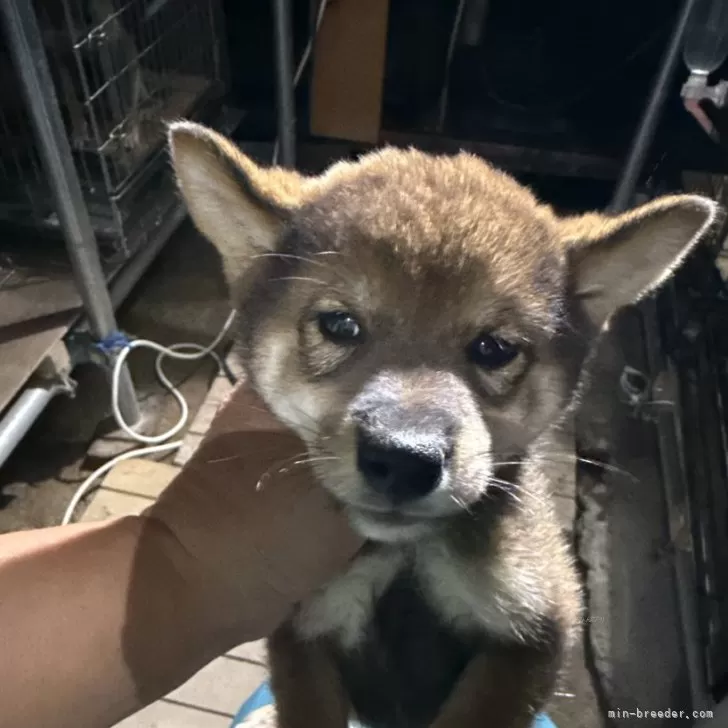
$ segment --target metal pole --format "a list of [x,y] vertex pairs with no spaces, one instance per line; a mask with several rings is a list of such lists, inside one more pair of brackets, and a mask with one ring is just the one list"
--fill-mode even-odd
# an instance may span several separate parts
[[293,73],[292,29],[290,0],[274,0],[274,33],[277,77],[276,82],[278,122],[278,143],[280,147],[280,161],[283,166],[295,167],[296,138],[295,129],[295,103]]
[[38,387],[30,387],[24,390],[0,422],[0,468],[4,463],[51,400],[56,396],[62,393],[71,393],[69,387],[59,384],[49,384],[48,386]]
[[[673,555],[677,608],[682,631],[682,641],[693,710],[708,709],[711,703],[709,689],[705,677],[699,619],[699,607],[697,599],[697,580],[692,551],[676,547]],[[669,526],[685,521],[687,492],[676,434],[679,425],[675,412],[668,410],[658,414],[655,423],[659,464],[657,471],[662,484]],[[659,328],[657,304],[654,300],[649,299],[641,305],[645,350],[650,378],[654,383],[657,373],[663,373],[663,381],[675,384],[677,376],[673,366],[665,356]],[[668,392],[676,391],[676,385],[666,387]],[[655,396],[656,400],[664,397]]]
[[[95,238],[65,130],[39,28],[31,2],[24,0],[0,0],[0,6],[4,16],[8,43],[11,48],[39,145],[39,150],[45,171],[49,178],[72,267],[93,335],[102,340],[117,329],[113,308],[99,257]],[[125,368],[120,379],[120,408],[125,420],[130,424],[137,424],[140,416],[130,372]]]
[[680,60],[682,43],[690,14],[695,4],[695,0],[684,0],[663,58],[649,98],[645,108],[610,206],[611,211],[620,212],[629,208],[632,203],[636,186],[656,131],[669,90]]
[[[623,212],[632,205],[637,184],[656,131],[669,91],[680,61],[683,42],[688,22],[696,0],[684,0],[646,105],[609,209],[613,212]],[[708,689],[704,678],[695,599],[695,581],[691,557],[678,551],[675,560],[675,576],[677,584],[677,604],[683,631],[683,640],[692,700],[694,709],[704,709],[710,704]],[[670,522],[682,513],[681,509],[684,501],[684,486],[679,462],[675,453],[675,421],[664,415],[658,418],[655,426],[660,460],[659,467]],[[647,365],[652,381],[658,372],[668,372],[673,382],[675,376],[664,356],[660,334],[657,324],[658,311],[655,300],[648,299],[640,304],[640,310],[644,336]]]

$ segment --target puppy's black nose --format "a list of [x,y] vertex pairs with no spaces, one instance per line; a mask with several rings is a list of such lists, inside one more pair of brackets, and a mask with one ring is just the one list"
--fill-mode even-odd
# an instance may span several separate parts
[[413,421],[403,422],[401,417],[394,416],[387,418],[366,418],[360,421],[357,432],[357,460],[358,468],[372,489],[396,504],[421,498],[432,492],[440,483],[449,463],[453,448],[452,427],[448,418],[421,416]]

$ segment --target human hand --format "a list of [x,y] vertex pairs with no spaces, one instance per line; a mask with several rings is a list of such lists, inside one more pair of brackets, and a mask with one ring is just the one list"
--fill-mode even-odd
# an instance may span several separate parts
[[230,641],[237,643],[266,636],[290,614],[296,604],[345,569],[363,543],[351,529],[345,516],[316,481],[308,464],[305,444],[272,416],[261,399],[244,385],[222,406],[198,451],[145,515],[168,528],[190,557],[184,568],[191,569],[205,617],[230,632]]
[[258,398],[243,386],[222,408],[197,453],[144,514],[1,535],[0,553],[0,617],[3,658],[0,662],[0,694],[13,697],[0,702],[0,724],[21,728],[52,725],[62,728],[114,725],[129,714],[169,693],[215,658],[239,644],[269,635],[306,596],[344,570],[362,543],[305,466],[305,446],[272,417]]

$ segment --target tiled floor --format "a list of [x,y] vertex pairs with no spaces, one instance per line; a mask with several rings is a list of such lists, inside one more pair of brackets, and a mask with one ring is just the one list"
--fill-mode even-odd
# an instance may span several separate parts
[[[265,650],[262,643],[251,643],[237,648],[210,663],[186,683],[163,699],[118,724],[116,728],[230,728],[234,716],[244,701],[267,677]],[[107,475],[102,486],[95,494],[81,520],[97,520],[119,515],[139,512],[150,504],[178,472],[179,466],[139,459],[122,462]],[[209,424],[217,405],[227,393],[226,380],[216,380],[206,401],[192,425],[181,460],[189,456]]]
[[244,701],[263,681],[268,673],[263,665],[224,655],[210,663],[186,683],[163,699],[118,724],[116,728],[198,728],[230,728],[234,716]]

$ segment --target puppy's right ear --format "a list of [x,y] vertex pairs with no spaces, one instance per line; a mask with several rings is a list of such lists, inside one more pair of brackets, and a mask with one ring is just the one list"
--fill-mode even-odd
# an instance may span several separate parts
[[198,230],[211,241],[221,254],[225,274],[229,285],[234,286],[254,255],[275,250],[281,228],[290,212],[302,203],[306,178],[294,171],[281,168],[263,168],[241,152],[231,142],[209,128],[190,122],[183,121],[172,123],[169,128],[169,141],[175,174],[185,203]]

